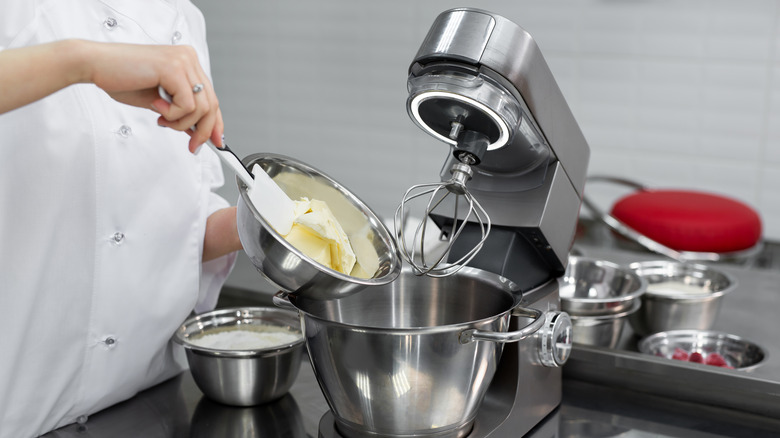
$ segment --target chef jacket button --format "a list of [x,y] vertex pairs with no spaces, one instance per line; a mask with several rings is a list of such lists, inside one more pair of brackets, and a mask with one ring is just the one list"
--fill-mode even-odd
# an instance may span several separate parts
[[112,237],[113,242],[117,244],[121,244],[123,241],[125,237],[125,235],[121,232],[115,232]]
[[104,21],[103,23],[105,28],[112,30],[116,27],[118,23],[116,19],[112,17],[107,17]]
[[103,342],[107,347],[112,348],[116,345],[117,341],[116,338],[115,338],[111,336],[107,336],[103,341]]
[[124,138],[126,138],[132,135],[132,130],[129,126],[125,125],[122,125],[117,132],[117,134]]
[[171,41],[173,45],[174,44],[175,44],[181,40],[182,36],[181,32],[177,31],[175,31],[172,35]]

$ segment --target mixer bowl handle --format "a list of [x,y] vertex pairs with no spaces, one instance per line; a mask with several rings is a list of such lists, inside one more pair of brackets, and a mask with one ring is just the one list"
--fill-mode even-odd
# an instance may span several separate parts
[[460,333],[459,338],[461,344],[466,344],[475,341],[489,341],[503,343],[520,341],[534,334],[545,326],[545,321],[544,312],[536,309],[520,307],[518,306],[512,310],[512,316],[531,318],[535,319],[530,324],[517,331],[509,332],[500,332],[486,331],[475,329],[468,329]]
[[290,302],[289,297],[289,293],[284,291],[280,291],[275,293],[273,297],[273,304],[277,307],[287,310],[298,312],[298,309]]

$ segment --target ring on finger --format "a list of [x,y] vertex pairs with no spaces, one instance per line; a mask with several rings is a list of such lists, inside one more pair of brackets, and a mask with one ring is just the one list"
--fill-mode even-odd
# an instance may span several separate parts
[[192,91],[192,92],[196,94],[202,91],[204,87],[205,86],[201,83],[197,83],[193,86]]

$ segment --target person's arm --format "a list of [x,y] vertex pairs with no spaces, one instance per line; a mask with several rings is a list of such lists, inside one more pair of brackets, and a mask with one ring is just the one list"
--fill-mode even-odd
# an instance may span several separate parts
[[216,210],[207,219],[206,229],[204,241],[202,261],[206,262],[238,250],[242,249],[242,245],[238,236],[236,218],[236,206]]
[[[73,84],[80,83],[93,83],[122,103],[152,109],[161,114],[159,121],[161,125],[190,133],[190,148],[193,152],[209,138],[217,145],[221,145],[223,125],[219,104],[211,84],[199,63],[194,48],[187,46],[166,46],[102,43],[83,40],[64,40],[21,48],[0,50],[0,114],[26,105]],[[172,97],[172,104],[159,97],[157,87],[161,85]],[[196,83],[202,85],[202,92],[192,92]],[[187,132],[192,126],[197,126],[196,132]]]
[[31,103],[70,85],[77,83],[82,75],[80,61],[73,55],[76,50],[75,45],[69,41],[60,41],[55,43],[45,44],[17,49],[9,49],[0,51],[0,114]]

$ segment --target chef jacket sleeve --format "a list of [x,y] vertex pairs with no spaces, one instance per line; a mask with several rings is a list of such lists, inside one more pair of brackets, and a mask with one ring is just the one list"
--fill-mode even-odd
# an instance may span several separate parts
[[[237,251],[201,264],[201,271],[199,297],[195,307],[195,313],[201,313],[214,309],[221,289],[224,283],[234,266],[237,258]],[[229,207],[229,203],[213,191],[224,185],[224,177],[219,160],[215,152],[204,146],[197,155],[202,155],[204,184],[209,187],[206,197],[206,218],[219,209]]]
[[37,5],[35,1],[0,1],[0,51],[15,46],[17,41],[29,38],[27,34],[33,31],[34,27],[37,23],[35,19],[35,12]]

